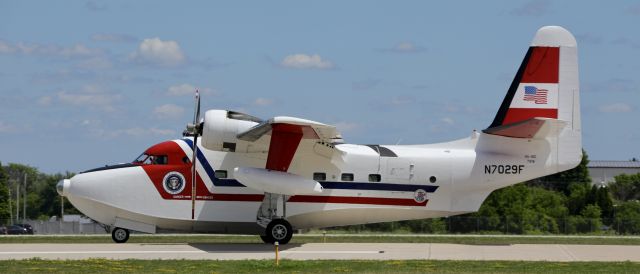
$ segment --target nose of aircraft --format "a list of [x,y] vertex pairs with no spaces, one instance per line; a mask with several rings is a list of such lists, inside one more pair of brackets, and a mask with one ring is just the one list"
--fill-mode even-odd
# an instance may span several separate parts
[[62,180],[61,180],[57,183],[56,188],[57,191],[60,196],[66,196],[67,192],[69,188],[70,183],[70,179],[64,179]]

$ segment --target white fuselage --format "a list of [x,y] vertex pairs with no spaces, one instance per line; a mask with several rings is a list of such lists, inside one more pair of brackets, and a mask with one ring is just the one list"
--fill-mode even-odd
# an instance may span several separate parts
[[[302,200],[297,196],[287,196],[286,217],[294,227],[300,229],[439,217],[477,211],[482,202],[493,190],[533,178],[556,172],[553,156],[549,152],[547,140],[514,139],[474,132],[471,137],[452,142],[431,145],[381,146],[393,152],[396,157],[385,156],[374,147],[341,143],[332,148],[338,152],[331,154],[315,149],[296,151],[297,158],[291,164],[289,172],[312,180],[315,173],[325,173],[324,190],[316,195],[307,195]],[[191,220],[191,199],[164,199],[142,166],[136,166],[83,173],[75,176],[67,183],[64,194],[81,212],[102,223],[123,226],[147,232],[163,229],[227,233],[258,233],[262,230],[255,223],[262,200],[233,200],[234,195],[264,195],[260,191],[236,185],[213,184],[210,171],[200,162],[198,173],[207,187],[207,193],[196,193],[195,220]],[[234,167],[264,167],[267,154],[212,151],[203,149],[203,155],[211,169],[228,172],[228,181],[232,181]],[[502,148],[509,145],[530,148],[509,154],[492,152],[491,143]],[[188,144],[181,140],[175,140],[184,150],[186,156],[191,156]],[[204,197],[209,194],[232,195],[224,199]],[[342,174],[353,174],[352,181],[343,181]],[[379,175],[380,182],[370,182],[370,175]],[[483,143],[484,151],[478,149],[478,143]],[[420,192],[427,197],[416,197]]]

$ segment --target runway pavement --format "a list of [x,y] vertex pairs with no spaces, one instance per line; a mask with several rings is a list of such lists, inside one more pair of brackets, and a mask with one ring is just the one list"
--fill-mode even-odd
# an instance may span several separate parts
[[[640,246],[590,245],[517,244],[513,245],[477,245],[414,243],[314,243],[312,244],[291,244],[280,247],[280,255],[282,259],[305,260],[336,259],[387,260],[395,259],[400,260],[413,259],[436,260],[501,260],[548,261],[640,261]],[[0,260],[35,258],[52,259],[80,259],[95,258],[118,259],[202,259],[225,260],[258,259],[274,259],[274,246],[259,244],[0,244]]]

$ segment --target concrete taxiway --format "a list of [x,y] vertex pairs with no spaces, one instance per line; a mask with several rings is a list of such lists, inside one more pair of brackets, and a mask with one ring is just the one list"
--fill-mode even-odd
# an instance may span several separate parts
[[[557,245],[549,244],[475,245],[423,243],[329,243],[323,244],[311,243],[309,244],[292,244],[280,247],[280,255],[282,259],[305,260],[332,259],[391,260],[421,259],[426,260],[499,260],[546,261],[640,261],[640,246],[602,245]],[[0,244],[0,260],[35,258],[52,259],[80,259],[95,258],[118,259],[201,259],[224,260],[261,259],[274,259],[274,246],[259,244]]]

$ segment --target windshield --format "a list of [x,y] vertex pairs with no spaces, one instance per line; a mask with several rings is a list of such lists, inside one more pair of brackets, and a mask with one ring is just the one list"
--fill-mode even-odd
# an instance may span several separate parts
[[141,154],[141,155],[136,158],[133,162],[134,163],[142,163],[150,156],[144,153]]
[[165,155],[149,155],[145,153],[144,153],[139,156],[132,162],[135,164],[157,164],[164,165],[168,164],[168,157]]

